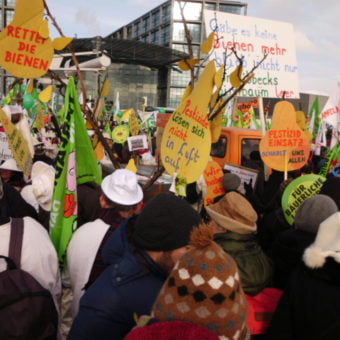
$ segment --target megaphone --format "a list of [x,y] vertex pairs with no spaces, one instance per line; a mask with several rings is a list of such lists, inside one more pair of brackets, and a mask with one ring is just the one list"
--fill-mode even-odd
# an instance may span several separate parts
[[[79,67],[81,71],[95,71],[104,70],[110,66],[111,64],[111,58],[105,55],[102,55],[102,56],[83,62],[79,64]],[[69,59],[65,64],[65,70],[64,72],[67,77],[70,77],[75,75],[77,71],[76,70],[76,66],[70,66],[72,59]]]

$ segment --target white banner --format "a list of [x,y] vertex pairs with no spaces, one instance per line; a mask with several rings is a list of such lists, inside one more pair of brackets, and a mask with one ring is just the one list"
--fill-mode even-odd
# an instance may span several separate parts
[[8,143],[8,141],[6,133],[2,131],[0,131],[0,161],[3,161],[9,159],[14,158]]
[[206,32],[207,36],[212,32],[215,32],[215,36],[212,54],[210,58],[216,61],[217,66],[222,66],[227,55],[226,65],[227,73],[227,80],[224,86],[228,90],[231,86],[229,80],[230,73],[233,72],[238,64],[238,59],[230,52],[233,46],[239,57],[244,56],[244,66],[243,75],[252,69],[254,65],[258,64],[265,53],[268,55],[264,62],[255,70],[255,76],[250,82],[239,94],[239,96],[248,97],[282,98],[285,91],[285,98],[299,98],[298,70],[296,57],[295,38],[294,32],[292,24],[221,12],[205,10],[204,12]]

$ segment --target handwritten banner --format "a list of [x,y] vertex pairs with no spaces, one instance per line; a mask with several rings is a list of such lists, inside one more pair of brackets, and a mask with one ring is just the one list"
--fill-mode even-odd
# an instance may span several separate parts
[[11,150],[8,143],[8,139],[6,133],[0,130],[0,161],[9,159],[14,158]]
[[167,124],[163,135],[161,149],[161,158],[164,166],[168,173],[172,175],[176,173],[182,178],[186,179],[187,183],[191,183],[197,180],[203,172],[208,161],[211,147],[211,136],[207,114],[207,110],[214,84],[214,76],[216,72],[214,61],[210,61],[206,67],[193,91],[180,105],[171,116],[171,118]]
[[281,202],[285,218],[291,226],[294,222],[296,213],[301,205],[309,198],[319,193],[326,179],[322,176],[312,174],[299,177],[290,183],[285,190]]
[[42,37],[40,32],[41,26],[49,24],[43,20],[44,12],[44,5],[43,0],[18,0],[16,5],[14,18],[10,25],[6,26],[0,34],[0,65],[8,71],[17,77],[26,78],[37,78],[43,76],[48,70],[54,54],[54,49],[50,37]]
[[12,124],[10,120],[4,111],[0,108],[0,120],[2,124],[8,138],[8,142],[14,157],[19,167],[23,172],[26,176],[30,176],[32,167],[32,159],[27,142],[18,129]]
[[207,166],[203,174],[205,182],[206,182],[207,186],[207,193],[204,202],[205,205],[209,205],[214,203],[214,199],[219,196],[224,195],[225,191],[222,180],[224,175],[221,167],[218,163],[214,161],[209,161],[211,162],[208,162]]
[[275,106],[272,121],[272,127],[261,140],[260,145],[260,152],[263,162],[271,168],[281,171],[287,171],[296,170],[302,167],[308,160],[310,149],[310,144],[306,136],[297,123],[296,113],[293,105],[287,101],[280,101]]
[[211,59],[215,60],[217,66],[222,66],[227,53],[226,66],[227,74],[225,86],[228,90],[230,88],[229,79],[231,72],[234,71],[238,64],[236,57],[230,54],[232,48],[234,48],[238,54],[244,56],[244,72],[249,71],[254,65],[259,63],[265,53],[269,55],[256,71],[256,75],[238,95],[245,97],[282,98],[285,90],[285,98],[299,98],[298,68],[296,58],[294,29],[291,24],[282,22],[267,20],[246,16],[238,15],[222,12],[204,10],[206,32],[207,36],[212,32],[215,32],[215,37]]

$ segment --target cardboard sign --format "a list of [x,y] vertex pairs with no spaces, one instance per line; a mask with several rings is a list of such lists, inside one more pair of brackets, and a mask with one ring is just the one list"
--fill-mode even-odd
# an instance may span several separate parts
[[5,131],[8,138],[9,145],[19,168],[21,169],[26,176],[30,176],[32,165],[32,159],[27,142],[18,129],[12,124],[10,120],[4,111],[0,108],[0,120],[3,126]]
[[207,113],[211,95],[214,84],[214,76],[216,72],[214,61],[209,62],[192,92],[180,105],[171,116],[170,122],[166,125],[162,140],[161,151],[162,163],[169,174],[174,175],[176,172],[181,178],[185,178],[188,184],[197,180],[203,172],[208,161],[211,147],[211,138]]
[[0,34],[0,65],[16,77],[25,78],[38,78],[44,75],[48,71],[54,54],[54,50],[52,42],[49,37],[42,37],[41,28],[48,23],[43,20],[44,12],[44,5],[43,0],[18,0],[16,5],[14,18],[10,25],[6,26]]
[[162,114],[158,113],[157,118],[156,127],[158,128],[160,127],[165,128],[165,127],[169,120],[171,116],[171,114]]
[[129,122],[130,134],[133,136],[138,135],[138,134],[140,130],[139,122],[138,121],[136,112],[133,109],[133,111],[130,115]]
[[6,160],[9,159],[14,158],[11,150],[9,146],[8,140],[7,136],[5,132],[1,131],[0,134],[0,161]]
[[271,168],[281,171],[287,171],[296,170],[302,167],[308,160],[310,149],[310,144],[306,137],[305,133],[301,129],[296,122],[296,113],[293,105],[287,101],[280,101],[275,106],[272,121],[272,127],[261,140],[260,145],[260,152],[263,162]]
[[298,71],[295,47],[295,36],[292,24],[287,23],[215,11],[204,10],[206,33],[207,37],[211,32],[215,32],[215,36],[212,53],[210,59],[215,60],[217,66],[223,66],[225,57],[227,53],[226,64],[227,75],[224,87],[230,89],[230,77],[232,73],[238,65],[238,61],[235,56],[231,54],[231,48],[235,49],[239,56],[244,57],[244,74],[252,69],[254,65],[258,64],[265,53],[269,55],[255,72],[255,76],[238,95],[244,97],[282,98],[285,90],[285,98],[299,98],[299,92]]
[[326,179],[322,176],[312,174],[299,177],[290,183],[285,190],[281,202],[285,218],[291,226],[294,222],[296,213],[303,202],[319,193]]
[[222,181],[224,175],[222,169],[218,163],[214,161],[209,161],[211,162],[208,162],[207,166],[203,173],[204,179],[207,185],[207,191],[206,196],[204,200],[204,204],[207,205],[213,204],[215,198],[224,194],[225,194],[225,190]]
[[147,136],[145,135],[137,135],[139,136],[134,136],[127,138],[129,151],[133,151],[142,150],[148,149],[148,145]]
[[229,171],[234,174],[235,174],[240,177],[241,181],[241,185],[240,192],[245,193],[244,184],[244,183],[249,184],[251,180],[252,184],[252,188],[254,189],[256,185],[259,171],[257,170],[229,163],[225,163],[224,165],[224,169]]

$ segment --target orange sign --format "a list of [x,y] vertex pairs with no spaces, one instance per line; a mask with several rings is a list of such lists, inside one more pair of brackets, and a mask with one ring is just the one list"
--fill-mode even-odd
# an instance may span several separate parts
[[281,171],[287,171],[296,170],[302,167],[308,160],[310,149],[310,144],[304,133],[296,122],[296,112],[293,105],[287,101],[281,101],[275,105],[271,128],[262,139],[260,143],[260,149],[261,157],[265,164],[274,169]]
[[223,173],[222,169],[218,163],[214,161],[209,161],[211,162],[208,162],[207,166],[204,172],[204,179],[207,185],[207,192],[206,196],[204,200],[204,204],[207,205],[213,204],[215,198],[224,194],[225,194],[225,190],[222,182],[224,174]]

